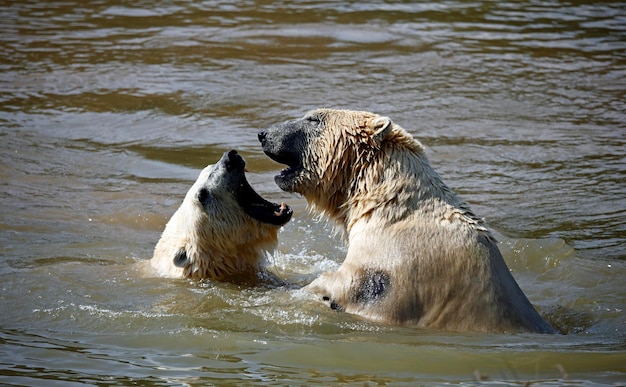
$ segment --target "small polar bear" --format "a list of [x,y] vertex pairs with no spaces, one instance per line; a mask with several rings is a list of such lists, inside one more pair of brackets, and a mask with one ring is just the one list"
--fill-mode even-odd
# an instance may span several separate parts
[[523,331],[547,333],[556,332],[537,312],[522,291],[509,271],[494,238],[482,219],[474,215],[469,206],[449,188],[431,166],[421,143],[389,118],[369,112],[325,109],[308,112],[304,117],[273,126],[258,134],[264,152],[272,159],[288,166],[275,177],[276,184],[285,191],[302,194],[313,209],[334,221],[345,237],[348,245],[347,255],[337,271],[323,274],[305,288],[318,296],[333,308],[360,315],[377,321],[456,331],[516,332]]
[[160,276],[175,278],[206,279],[244,284],[256,284],[265,281],[269,278],[263,267],[266,252],[272,252],[276,249],[279,229],[291,219],[292,211],[289,206],[270,202],[261,197],[249,184],[245,175],[245,161],[234,149],[225,153],[218,162],[203,169],[198,178],[186,195],[181,205],[168,222],[154,250],[150,265]]

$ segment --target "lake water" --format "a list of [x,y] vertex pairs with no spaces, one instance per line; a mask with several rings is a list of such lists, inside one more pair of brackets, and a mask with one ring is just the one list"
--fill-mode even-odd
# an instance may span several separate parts
[[[625,386],[626,379],[626,3],[573,1],[485,2],[452,0],[439,2],[153,1],[20,1],[0,3],[0,385],[116,385],[442,385]],[[235,148],[247,159],[250,183],[265,197],[290,204],[296,214],[280,233],[280,251],[269,259],[272,270],[300,286],[339,264],[346,250],[327,224],[308,214],[305,199],[279,191],[272,178],[282,167],[265,157],[256,138],[258,130],[320,107],[368,110],[389,116],[424,143],[434,168],[498,232],[504,257],[529,300],[566,335],[459,334],[377,324],[331,310],[297,290],[236,287],[228,284],[140,277],[135,264],[149,258],[162,230],[202,168]]]

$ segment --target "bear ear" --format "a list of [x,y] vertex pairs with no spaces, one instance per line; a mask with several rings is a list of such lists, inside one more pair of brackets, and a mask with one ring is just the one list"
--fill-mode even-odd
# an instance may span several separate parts
[[379,144],[391,131],[393,124],[389,117],[382,116],[374,119],[370,122],[370,127],[373,131],[372,138]]
[[183,268],[187,265],[188,259],[186,251],[183,247],[176,252],[176,253],[173,259],[173,262],[174,266]]

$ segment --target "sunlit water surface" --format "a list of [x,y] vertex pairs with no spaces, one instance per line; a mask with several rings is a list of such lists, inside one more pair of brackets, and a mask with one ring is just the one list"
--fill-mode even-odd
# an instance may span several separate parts
[[[0,7],[0,383],[23,385],[202,385],[221,384],[316,385],[482,385],[626,385],[626,186],[626,4],[622,2],[486,2],[456,1],[408,3],[357,2],[81,1],[24,1],[1,3]],[[381,325],[329,310],[299,290],[239,287],[227,284],[140,277],[135,264],[149,258],[163,227],[202,168],[230,149],[236,149],[248,160],[248,179],[263,196],[292,205],[295,217],[280,233],[280,251],[269,259],[270,269],[298,286],[339,265],[346,250],[327,224],[310,216],[303,198],[281,192],[272,181],[280,166],[263,155],[256,137],[257,130],[321,106],[368,110],[389,116],[426,144],[432,164],[500,236],[502,253],[519,283],[536,307],[566,335],[497,335],[449,333]]]

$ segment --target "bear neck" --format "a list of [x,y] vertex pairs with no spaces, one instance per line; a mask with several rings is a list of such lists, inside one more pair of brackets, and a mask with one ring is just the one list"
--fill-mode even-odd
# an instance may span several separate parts
[[193,249],[189,252],[190,256],[190,263],[183,270],[183,275],[185,278],[198,279],[205,279],[243,283],[255,282],[258,279],[257,274],[262,268],[263,254],[255,249],[246,248],[242,248],[232,254],[224,254],[216,253],[217,249],[210,249],[210,251],[205,251]]
[[403,220],[417,213],[436,222],[444,218],[448,221],[459,220],[490,238],[490,233],[481,219],[474,215],[469,206],[450,189],[431,166],[426,156],[420,151],[393,148],[381,151],[384,156],[363,164],[363,168],[354,175],[351,186],[345,193],[343,201],[335,209],[334,218],[345,234],[349,235],[352,228],[358,223],[377,219],[373,224],[392,224]]
[[262,225],[242,235],[233,238],[229,231],[211,226],[211,222],[202,212],[178,210],[171,220],[172,226],[167,225],[165,232],[173,234],[172,238],[180,239],[186,251],[189,261],[182,270],[182,277],[193,279],[206,279],[247,284],[252,284],[259,280],[258,273],[262,271],[266,252],[274,250],[277,244],[277,232],[267,232],[266,226]]

